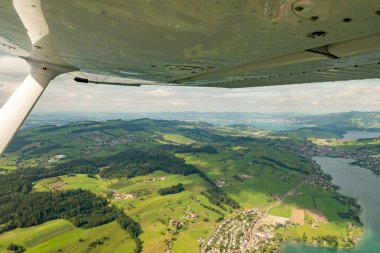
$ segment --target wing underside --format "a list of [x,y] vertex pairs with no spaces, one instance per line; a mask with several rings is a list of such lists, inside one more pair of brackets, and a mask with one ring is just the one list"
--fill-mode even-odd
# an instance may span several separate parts
[[[340,1],[320,0],[289,0],[205,1],[201,0],[189,1],[167,0],[168,1],[72,0],[32,0],[27,3],[15,5],[12,1],[1,1],[0,6],[0,47],[12,53],[26,58],[77,69],[73,76],[108,84],[131,84],[224,87],[232,88],[373,78],[380,77],[379,65],[380,47],[380,1],[366,0],[361,1],[353,0]],[[39,28],[34,18],[37,8],[46,21],[46,26]],[[38,38],[38,28],[46,35],[37,41],[31,41],[30,27],[34,28]],[[117,78],[117,82],[111,80]]]

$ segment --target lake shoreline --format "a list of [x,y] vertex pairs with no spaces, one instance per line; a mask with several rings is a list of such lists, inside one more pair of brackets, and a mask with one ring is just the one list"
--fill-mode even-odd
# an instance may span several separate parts
[[332,183],[340,187],[339,193],[357,198],[359,203],[362,207],[362,212],[360,217],[363,222],[364,231],[356,245],[349,249],[344,249],[321,247],[315,247],[309,244],[290,242],[285,243],[278,252],[281,253],[293,253],[297,252],[318,253],[342,252],[349,253],[376,253],[380,251],[380,244],[378,243],[380,239],[380,221],[376,218],[378,214],[376,212],[380,206],[380,202],[372,193],[379,189],[380,189],[380,182],[379,178],[375,177],[371,172],[364,168],[351,165],[352,160],[340,158],[322,157],[313,157],[314,160],[320,165],[323,172],[332,176]]

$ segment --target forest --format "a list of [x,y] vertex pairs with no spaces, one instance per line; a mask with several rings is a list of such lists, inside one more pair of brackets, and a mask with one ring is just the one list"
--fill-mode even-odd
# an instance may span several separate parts
[[0,233],[16,228],[28,227],[40,224],[50,220],[63,218],[72,222],[76,227],[89,228],[108,223],[116,219],[124,230],[130,233],[132,238],[134,238],[138,247],[137,250],[141,249],[141,243],[138,236],[142,231],[138,223],[129,218],[124,212],[115,206],[109,204],[106,199],[100,197],[89,191],[79,189],[75,190],[44,192],[32,192],[32,184],[36,180],[69,173],[74,173],[77,169],[58,171],[54,169],[30,167],[32,168],[20,169],[12,173],[1,175],[0,180]]

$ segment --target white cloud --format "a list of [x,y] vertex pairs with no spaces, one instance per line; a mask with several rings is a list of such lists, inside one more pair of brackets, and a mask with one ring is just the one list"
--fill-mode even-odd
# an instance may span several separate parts
[[176,95],[176,93],[172,91],[166,90],[168,89],[159,88],[157,89],[156,89],[145,92],[146,94],[156,96],[162,97],[166,97]]
[[189,103],[182,101],[173,101],[168,103],[171,105],[176,106],[184,106],[189,105]]
[[24,74],[28,72],[30,68],[26,61],[21,58],[14,57],[8,56],[1,56],[0,59],[0,76],[11,76],[15,77],[16,76],[24,76],[26,75]]
[[[35,110],[42,111],[76,111],[81,110],[104,111],[135,112],[176,111],[231,111],[254,112],[283,112],[320,113],[357,110],[380,110],[380,79],[342,82],[264,87],[237,89],[206,88],[198,87],[181,87],[153,86],[131,87],[86,84],[76,83],[72,80],[72,76],[65,74],[53,80],[36,106]],[[27,75],[28,67],[24,60],[13,57],[0,55],[0,104],[1,106]]]

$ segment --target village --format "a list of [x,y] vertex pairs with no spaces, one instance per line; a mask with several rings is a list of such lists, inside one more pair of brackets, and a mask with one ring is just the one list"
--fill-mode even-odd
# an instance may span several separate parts
[[[274,146],[283,150],[294,151],[298,155],[302,157],[308,158],[312,158],[317,156],[324,157],[341,158],[354,160],[351,164],[355,165],[372,170],[376,174],[380,174],[380,154],[377,152],[359,150],[361,151],[350,151],[346,150],[338,149],[333,146],[326,144],[326,140],[322,141],[317,139],[312,142],[302,142],[301,144],[295,145],[294,143],[285,141],[278,141]],[[327,142],[331,142],[335,140],[333,139],[327,140]]]
[[208,239],[204,241],[201,247],[201,253],[242,252],[253,252],[267,248],[275,249],[279,247],[280,242],[275,235],[275,231],[279,225],[284,225],[289,222],[289,219],[284,218],[267,214],[264,209],[256,208],[242,211],[237,211],[230,217],[221,222]]
[[[314,210],[296,209],[292,209],[292,214],[290,218],[286,218],[274,215],[268,214],[268,209],[264,210],[259,208],[240,211],[235,211],[235,213],[220,223],[208,239],[197,240],[201,243],[201,253],[220,253],[224,252],[233,253],[266,252],[274,252],[279,249],[284,238],[277,231],[280,227],[293,228],[299,225],[305,225],[309,226],[313,229],[319,229],[320,225],[328,223],[327,218],[319,212]],[[358,243],[360,237],[360,233],[356,226],[351,223],[347,223],[347,233],[348,237],[340,238],[341,241],[351,242],[341,247],[350,247]],[[314,246],[337,247],[337,237],[322,237],[318,236],[313,239],[312,243]],[[297,240],[306,241],[305,235]]]
[[82,154],[89,154],[97,152],[109,150],[112,147],[116,145],[123,144],[140,141],[141,139],[140,137],[135,135],[129,134],[118,136],[117,138],[109,134],[105,134],[104,132],[100,131],[93,131],[91,132],[77,132],[65,134],[65,138],[74,140],[77,142],[89,143],[87,142],[90,141],[94,144],[83,149],[81,151]]

